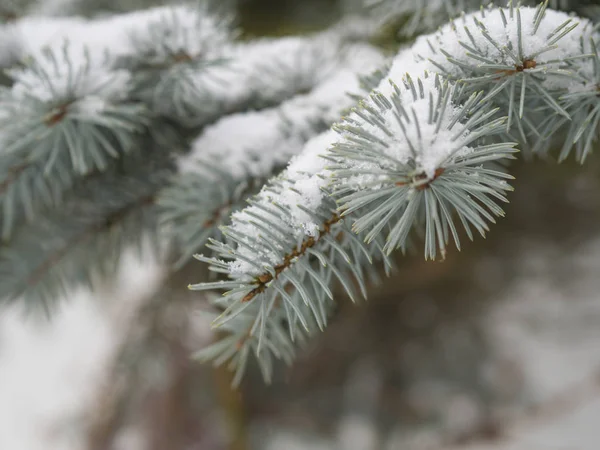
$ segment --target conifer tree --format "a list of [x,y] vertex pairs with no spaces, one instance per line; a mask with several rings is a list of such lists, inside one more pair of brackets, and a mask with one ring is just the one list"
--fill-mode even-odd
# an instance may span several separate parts
[[[598,141],[600,118],[599,8],[591,2],[571,0],[535,2],[476,2],[468,0],[367,0],[368,19],[348,18],[322,32],[300,37],[249,39],[236,32],[235,21],[223,2],[207,1],[137,10],[136,2],[99,3],[95,15],[76,0],[59,7],[50,2],[25,2],[11,9],[2,3],[0,62],[6,73],[0,93],[0,205],[1,209],[0,294],[7,299],[50,310],[53,301],[82,283],[92,286],[113,276],[122,250],[152,240],[155,252],[176,270],[196,258],[198,267],[207,264],[213,276],[189,287],[212,296],[220,340],[194,355],[200,360],[229,365],[238,384],[253,357],[268,382],[278,358],[291,364],[298,347],[326,326],[340,294],[355,301],[368,296],[369,289],[381,274],[394,277],[392,255],[417,248],[429,260],[438,260],[488,230],[504,213],[501,205],[509,200],[511,159],[541,156],[585,161]],[[392,53],[373,44],[390,28],[403,45]]]

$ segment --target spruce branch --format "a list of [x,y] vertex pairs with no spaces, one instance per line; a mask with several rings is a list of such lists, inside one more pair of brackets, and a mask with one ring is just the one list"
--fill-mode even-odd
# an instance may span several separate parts
[[[179,172],[172,186],[164,191],[159,200],[162,212],[162,221],[173,237],[181,254],[181,264],[202,248],[207,239],[220,237],[219,227],[226,224],[232,211],[242,207],[249,196],[258,192],[263,184],[272,176],[282,170],[292,156],[298,154],[308,139],[326,130],[338,118],[341,113],[352,105],[357,92],[364,88],[355,74],[367,62],[377,66],[383,61],[379,51],[363,44],[354,44],[343,48],[336,58],[338,69],[332,73],[306,94],[294,97],[275,108],[228,116],[206,129],[194,142],[190,153],[180,158],[178,162]],[[199,191],[205,194],[201,197],[197,196]]]
[[[563,91],[577,88],[581,83],[575,75],[578,66],[584,64],[589,55],[581,54],[580,47],[582,39],[589,39],[593,28],[590,22],[584,19],[576,19],[564,13],[548,10],[545,1],[536,8],[522,7],[494,8],[467,15],[448,24],[432,35],[419,37],[405,57],[414,61],[421,71],[426,70],[466,84],[473,91],[486,90],[484,101],[493,101],[508,116],[507,133],[525,146],[533,139],[537,139],[542,135],[538,125],[546,114],[542,115],[538,112],[541,106],[552,110],[550,116],[557,121],[561,115],[567,120],[571,119],[568,113],[560,104],[558,98]],[[542,136],[546,141],[550,136]]]
[[0,89],[0,137],[4,150],[0,158],[0,199],[3,215],[2,235],[5,240],[9,238],[23,211],[31,219],[42,206],[50,206],[59,201],[62,193],[74,183],[76,179],[94,171],[104,171],[117,158],[136,149],[142,132],[150,123],[150,113],[144,106],[128,99],[130,78],[128,73],[94,66],[87,57],[78,64],[70,60],[66,45],[60,55],[49,51],[42,58],[34,60],[25,68],[8,72],[15,81],[11,87]]
[[560,162],[565,160],[574,149],[576,161],[583,163],[592,150],[600,135],[600,59],[597,46],[600,41],[600,35],[595,35],[587,41],[582,41],[581,54],[592,54],[591,58],[573,68],[574,74],[581,80],[580,85],[571,89],[560,97],[560,103],[571,117],[571,121],[562,120],[558,124],[554,121],[548,119],[545,125],[559,130],[555,134],[565,136],[559,158]]
[[[547,9],[547,1],[534,8],[515,6],[510,1],[506,8],[487,8],[458,18],[431,35],[419,37],[411,47],[400,51],[389,69],[365,82],[375,88],[332,130],[310,141],[282,174],[271,180],[246,208],[233,214],[231,225],[223,229],[224,238],[208,245],[218,254],[214,257],[197,256],[215,272],[226,276],[223,280],[195,285],[191,289],[226,291],[218,303],[222,313],[214,323],[216,327],[225,324],[232,334],[200,355],[219,364],[232,359],[231,369],[241,369],[237,362],[253,352],[260,363],[270,367],[273,354],[264,355],[264,335],[277,316],[276,304],[288,305],[288,332],[305,317],[291,307],[308,304],[319,329],[326,323],[316,306],[332,302],[330,282],[342,268],[364,287],[364,272],[373,256],[384,257],[397,248],[404,249],[413,230],[425,238],[425,258],[443,257],[451,239],[460,248],[458,222],[471,240],[474,230],[485,236],[489,223],[504,214],[500,206],[510,189],[504,162],[513,159],[517,146],[546,150],[562,125],[569,127],[572,117],[584,115],[587,120],[577,122],[565,145],[577,145],[582,136],[593,142],[597,137],[597,122],[595,113],[596,31],[590,21]],[[584,92],[590,100],[577,105],[573,99]],[[311,255],[321,264],[322,275],[313,270]],[[352,296],[347,276],[337,278]],[[248,351],[243,343],[254,342]]]
[[[414,233],[424,238],[425,259],[444,257],[451,240],[460,248],[461,226],[468,237],[484,233],[502,212],[511,177],[506,171],[517,147],[547,157],[558,147],[560,161],[572,154],[582,163],[591,152],[600,132],[598,29],[590,20],[553,10],[549,7],[594,13],[587,1],[551,0],[530,8],[510,1],[504,8],[465,0],[406,1],[380,0],[374,7],[390,20],[400,19],[404,36],[453,20],[399,52],[390,65],[383,66],[380,53],[362,43],[374,34],[369,20],[343,23],[313,36],[239,41],[229,20],[206,5],[162,7],[97,19],[18,18],[1,28],[0,66],[12,66],[10,84],[0,92],[0,197],[5,242],[0,249],[0,293],[42,303],[72,287],[110,274],[122,249],[151,233],[158,245],[170,239],[182,264],[207,243],[210,256],[196,255],[214,274],[213,280],[190,287],[200,291],[225,291],[214,303],[220,314],[213,323],[223,331],[222,339],[195,356],[234,368],[238,384],[253,354],[266,379],[271,379],[276,358],[290,364],[298,346],[327,325],[338,286],[354,301],[367,295],[367,285],[378,260],[390,271],[389,253],[406,249]],[[189,155],[179,155],[180,142],[185,140]],[[359,79],[356,73],[382,68]]]
[[[320,217],[323,224],[316,236],[308,236],[295,246],[289,244],[287,253],[281,254],[282,262],[266,267],[249,282],[238,282],[238,285],[221,282],[191,286],[193,290],[203,290],[207,288],[230,289],[222,298],[215,302],[221,313],[214,321],[214,326],[227,333],[223,339],[196,354],[197,358],[205,361],[212,360],[218,365],[230,360],[229,368],[236,371],[234,385],[240,382],[250,356],[255,355],[266,381],[272,377],[272,358],[281,359],[289,365],[293,360],[295,346],[301,345],[318,330],[323,330],[334,307],[333,296],[334,281],[339,283],[353,300],[357,299],[356,286],[366,298],[368,267],[372,264],[375,253],[381,250],[381,241],[370,247],[356,238],[336,212],[331,212],[330,218]],[[211,270],[222,272],[226,271],[223,260],[198,256],[199,260],[209,262]],[[223,259],[237,256],[231,253],[232,247],[225,247],[214,242],[214,248]],[[241,237],[231,232],[223,231],[237,245],[250,240],[250,236]],[[266,232],[264,238],[253,242],[265,244],[267,239],[275,239]],[[392,266],[387,260],[386,271]],[[254,226],[263,228],[257,221]]]
[[166,185],[174,169],[165,158],[155,154],[148,160],[133,153],[123,160],[115,169],[84,180],[65,198],[61,208],[48,211],[34,222],[19,227],[9,242],[0,246],[0,293],[6,302],[21,298],[33,310],[42,306],[49,311],[55,298],[61,298],[72,289],[80,285],[92,285],[113,275],[118,265],[119,258],[125,248],[140,248],[147,238],[158,252],[162,251],[162,243],[158,233],[154,202],[157,192]]
[[398,248],[406,250],[410,233],[415,228],[425,229],[425,259],[436,259],[438,248],[443,258],[451,235],[460,250],[459,236],[452,218],[457,216],[472,240],[471,226],[483,236],[488,229],[486,221],[494,222],[494,216],[504,215],[494,201],[508,202],[504,195],[510,189],[505,180],[512,178],[505,173],[485,167],[484,163],[513,157],[516,143],[492,141],[494,137],[503,130],[506,118],[497,117],[496,110],[484,107],[481,102],[482,92],[470,96],[462,105],[454,103],[464,97],[462,90],[436,76],[414,81],[408,74],[402,89],[394,84],[392,95],[387,96],[374,91],[369,99],[362,102],[337,128],[345,138],[333,145],[327,156],[334,162],[327,168],[332,172],[334,194],[341,206],[342,214],[355,219],[352,229],[358,233],[366,232],[367,243],[389,228],[384,250],[388,253]]
[[132,73],[135,85],[134,96],[150,106],[155,111],[166,116],[175,115],[179,120],[195,124],[198,103],[213,107],[206,99],[211,92],[210,86],[203,89],[202,82],[209,83],[219,75],[214,73],[214,68],[226,65],[226,58],[236,33],[231,26],[231,18],[211,14],[210,5],[205,2],[201,2],[193,7],[185,6],[152,9],[148,13],[145,21],[130,25],[125,31],[127,41],[125,46],[126,51],[121,50],[115,55],[114,67],[126,69]]
[[[324,172],[307,173],[305,164],[315,164],[313,152],[323,149],[323,144],[336,138],[331,131],[310,140],[306,145],[303,154],[295,159],[284,173],[267,184],[259,194],[250,201],[250,206],[232,215],[232,224],[223,228],[225,243],[214,240],[207,246],[217,254],[211,259],[198,254],[197,259],[209,263],[211,271],[228,274],[229,280],[189,286],[195,290],[226,290],[219,304],[223,311],[214,323],[218,328],[232,321],[236,339],[229,336],[201,355],[218,363],[233,357],[233,367],[238,369],[238,380],[244,370],[237,365],[238,357],[245,361],[251,348],[258,358],[259,364],[266,364],[262,371],[271,367],[269,328],[276,321],[271,317],[278,314],[276,306],[283,304],[288,332],[293,343],[302,327],[302,333],[313,333],[316,327],[322,330],[327,322],[327,313],[333,300],[332,282],[339,283],[353,301],[357,301],[356,285],[362,296],[366,297],[366,268],[372,264],[374,259],[384,260],[388,271],[391,264],[382,252],[383,242],[379,238],[368,244],[355,236],[346,220],[339,216],[336,205],[326,192],[319,192],[325,185]],[[235,349],[239,342],[250,346],[244,355],[236,357]],[[240,336],[239,320],[250,325]],[[227,349],[223,355],[214,354],[215,349]],[[290,356],[281,349],[274,356]],[[307,192],[312,192],[312,198],[304,197]],[[261,351],[268,353],[264,360]]]

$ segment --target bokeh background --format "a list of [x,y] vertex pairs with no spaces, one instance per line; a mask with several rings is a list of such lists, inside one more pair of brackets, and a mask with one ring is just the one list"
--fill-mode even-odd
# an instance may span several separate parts
[[[238,391],[231,390],[229,373],[190,361],[189,353],[213,339],[207,320],[198,312],[207,306],[205,298],[184,288],[202,276],[202,263],[192,263],[176,276],[168,276],[151,255],[123,254],[120,279],[94,292],[80,290],[64,301],[52,320],[25,315],[16,307],[0,310],[0,450],[415,450],[454,449],[535,450],[594,450],[600,448],[600,160],[594,154],[584,166],[540,160],[515,162],[512,172],[516,177],[506,214],[484,239],[478,238],[440,263],[425,263],[420,255],[398,258],[398,272],[370,290],[369,302],[355,305],[342,296],[330,326],[309,345],[291,368],[280,367],[273,383],[266,386],[253,366]],[[239,0],[239,23],[247,36],[294,34],[322,29],[355,8],[353,0]]]

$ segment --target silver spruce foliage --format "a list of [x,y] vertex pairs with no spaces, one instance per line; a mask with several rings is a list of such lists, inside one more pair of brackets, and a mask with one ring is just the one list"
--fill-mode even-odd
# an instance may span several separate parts
[[[503,210],[510,188],[509,163],[519,149],[527,158],[541,155],[585,161],[598,142],[600,118],[599,10],[592,2],[571,0],[513,3],[460,0],[379,0],[367,2],[376,24],[395,27],[406,45],[388,63],[366,42],[374,33],[373,22],[349,22],[312,36],[242,41],[228,16],[214,12],[215,1],[165,7],[95,18],[55,18],[12,15],[43,12],[38,2],[23,3],[19,11],[8,11],[1,32],[0,65],[8,69],[0,94],[0,186],[2,241],[0,248],[0,293],[6,301],[18,300],[46,307],[75,287],[113,276],[121,250],[151,241],[158,253],[179,267],[193,256],[209,265],[213,278],[190,287],[199,291],[222,291],[223,295],[212,295],[220,340],[195,354],[198,359],[227,365],[236,372],[234,383],[238,383],[254,357],[266,380],[273,379],[277,359],[291,365],[298,347],[327,325],[339,290],[355,301],[366,297],[371,283],[394,269],[390,253],[422,245],[426,259],[444,258],[451,241],[460,249],[461,239],[484,235]],[[368,47],[363,67],[346,67],[358,87],[358,73],[363,91],[330,85],[344,79],[341,54]],[[226,154],[214,142],[224,144],[238,125],[256,141],[241,141],[237,152]],[[123,11],[124,3],[105,1],[97,8]],[[255,124],[268,124],[272,132],[263,140]],[[69,7],[76,13],[80,2],[74,0]]]
[[[319,328],[337,284],[353,294],[347,278],[338,284],[330,272],[343,267],[339,256],[319,251],[331,245],[350,255],[350,268],[361,286],[361,270],[370,260],[385,257],[397,248],[405,250],[424,239],[424,252],[427,259],[444,258],[450,240],[459,248],[461,233],[473,240],[475,232],[484,236],[494,219],[504,214],[500,205],[506,202],[510,176],[507,163],[520,147],[530,157],[559,149],[558,158],[563,161],[573,150],[578,161],[583,162],[597,141],[600,103],[598,76],[598,27],[591,22],[548,9],[548,1],[531,8],[510,3],[504,8],[491,6],[470,14],[463,14],[433,34],[419,37],[412,46],[402,49],[386,72],[374,81],[370,95],[358,101],[357,106],[333,127],[338,137],[324,141],[319,157],[328,163],[314,165],[311,173],[303,177],[289,170],[267,184],[247,208],[232,216],[232,225],[226,228],[224,241],[212,241],[210,247],[219,253],[214,257],[198,256],[228,279],[192,286],[202,290],[222,289],[227,292],[215,302],[223,311],[213,324],[235,332],[198,354],[201,359],[224,363],[236,370],[238,383],[252,349],[260,365],[271,368],[271,358],[279,356],[288,364],[291,355],[278,349],[267,327],[282,320],[277,304],[290,310],[287,320],[291,341],[299,315],[291,307],[308,306]],[[380,8],[408,7],[415,21],[402,30],[412,35],[423,8],[437,2],[379,1]],[[339,221],[341,241],[333,240],[329,231],[332,217]],[[565,2],[553,6],[588,11],[583,3]],[[315,195],[306,181],[320,179],[321,194]],[[298,204],[290,204],[289,196],[277,190],[295,190]],[[439,6],[463,9],[467,3],[440,2]],[[315,234],[307,224],[322,224]],[[366,259],[358,256],[363,248],[370,257]],[[312,151],[306,148],[298,161]],[[439,10],[433,17],[443,17]]]
[[[34,16],[12,17],[0,30],[4,39],[0,54],[0,64],[6,64],[8,76],[0,90],[0,211],[3,242],[0,246],[0,293],[5,302],[19,299],[31,305],[50,304],[82,284],[94,284],[115,274],[117,254],[131,245],[138,247],[148,234],[158,254],[170,260],[181,260],[180,248],[169,248],[170,236],[161,224],[177,225],[161,206],[165,190],[173,193],[182,210],[195,203],[199,195],[185,197],[190,187],[206,181],[206,166],[187,177],[178,177],[176,161],[187,152],[193,139],[221,118],[248,111],[259,112],[311,91],[326,73],[325,64],[335,64],[331,58],[345,41],[354,39],[353,32],[342,28],[309,36],[240,40],[228,17],[216,13],[213,1],[154,8],[91,19]],[[93,261],[84,261],[93,253]],[[314,133],[312,125],[305,132]]]

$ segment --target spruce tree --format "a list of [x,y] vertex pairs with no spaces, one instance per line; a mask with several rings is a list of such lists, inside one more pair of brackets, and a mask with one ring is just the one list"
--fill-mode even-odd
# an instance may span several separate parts
[[[230,2],[206,1],[142,9],[136,2],[98,2],[93,9],[82,0],[63,3],[41,2],[0,3],[5,22],[0,30],[0,64],[6,71],[0,94],[0,234],[0,293],[3,298],[52,313],[53,302],[81,284],[92,286],[114,276],[123,250],[152,242],[154,251],[176,271],[187,265],[198,266],[198,282],[189,289],[207,292],[213,302],[220,339],[194,356],[233,369],[238,384],[253,357],[268,382],[278,359],[291,363],[298,348],[326,325],[341,294],[357,302],[382,275],[393,277],[395,254],[417,249],[427,260],[439,260],[487,231],[502,214],[511,189],[511,159],[544,157],[584,162],[597,144],[600,116],[599,8],[589,1],[481,2],[466,0],[367,0],[368,16],[349,17],[324,31],[293,37],[251,39],[237,32]],[[401,48],[378,45],[390,30]]]

